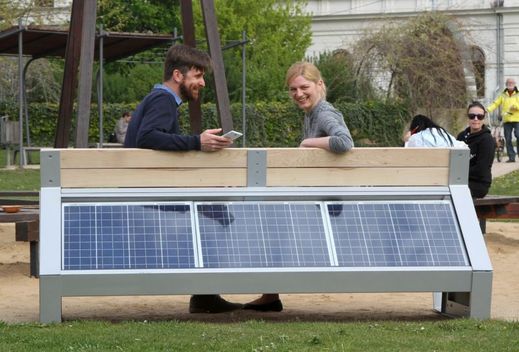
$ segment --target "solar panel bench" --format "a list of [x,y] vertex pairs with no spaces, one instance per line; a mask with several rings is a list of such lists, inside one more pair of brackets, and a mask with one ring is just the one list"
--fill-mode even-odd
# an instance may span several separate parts
[[434,309],[442,313],[484,319],[490,317],[492,269],[467,185],[468,151],[463,149],[357,148],[340,156],[320,149],[287,148],[257,149],[229,149],[215,153],[111,149],[44,149],[41,154],[40,317],[41,322],[61,321],[61,299],[68,296],[196,294],[277,292],[282,293],[353,292],[434,292]]

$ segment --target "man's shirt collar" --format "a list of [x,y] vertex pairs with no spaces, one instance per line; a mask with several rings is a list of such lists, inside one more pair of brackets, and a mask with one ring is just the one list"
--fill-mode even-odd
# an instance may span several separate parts
[[164,90],[173,95],[174,98],[178,106],[179,106],[182,104],[182,100],[172,89],[167,86],[163,84],[155,84],[153,88],[154,89],[159,89]]

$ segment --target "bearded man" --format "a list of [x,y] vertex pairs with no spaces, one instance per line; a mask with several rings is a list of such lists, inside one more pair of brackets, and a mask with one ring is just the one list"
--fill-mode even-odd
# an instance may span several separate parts
[[[174,45],[168,50],[164,65],[163,83],[155,85],[152,90],[137,107],[129,123],[124,144],[128,148],[140,148],[175,151],[188,150],[199,150],[207,152],[213,152],[228,147],[232,144],[232,140],[216,134],[221,132],[221,128],[206,130],[199,135],[184,135],[180,134],[178,109],[184,100],[198,100],[201,91],[205,86],[204,75],[211,67],[211,60],[207,53],[185,45]],[[190,300],[189,311],[193,313],[216,313],[232,311],[243,308],[241,304],[228,302],[218,295],[193,295]]]
[[204,75],[211,67],[211,60],[207,53],[185,45],[174,45],[168,50],[164,65],[163,83],[155,85],[151,91],[138,106],[133,115],[127,130],[124,146],[128,148],[142,148],[160,150],[200,150],[208,152],[215,151],[228,147],[233,143],[230,139],[217,135],[222,129],[211,129],[203,131],[200,135],[181,135],[180,131],[178,109],[184,100],[198,100],[201,91],[205,86]]

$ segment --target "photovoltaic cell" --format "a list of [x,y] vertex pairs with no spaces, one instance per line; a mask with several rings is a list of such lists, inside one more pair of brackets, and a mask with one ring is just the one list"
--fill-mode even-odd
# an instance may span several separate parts
[[113,204],[101,205],[79,204],[79,205],[63,205],[64,223],[64,259],[63,266],[65,270],[127,269],[191,268],[195,266],[190,206],[186,204],[149,205],[143,204]]
[[452,205],[447,201],[351,201],[347,202],[221,202],[141,204],[137,203],[63,204],[63,270],[171,269],[200,267],[211,268],[256,268],[327,267],[335,265],[348,267],[468,266],[468,261]]
[[239,203],[197,203],[198,224],[204,267],[209,268],[301,267],[327,267],[331,265],[321,211],[320,204],[312,203],[250,203],[243,202]]
[[339,266],[344,267],[451,266],[468,266],[468,261],[452,207],[448,201],[432,202],[377,202],[348,202],[327,204],[330,222]]

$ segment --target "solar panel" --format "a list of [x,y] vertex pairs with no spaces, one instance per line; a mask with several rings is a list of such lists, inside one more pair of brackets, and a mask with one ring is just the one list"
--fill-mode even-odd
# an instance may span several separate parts
[[198,224],[203,262],[204,267],[211,268],[298,267],[329,267],[331,263],[323,220],[321,212],[321,205],[317,203],[278,202],[274,203],[252,203],[242,202],[232,203],[197,203]]
[[64,220],[63,241],[64,245],[63,266],[65,270],[126,269],[190,268],[195,267],[193,235],[190,204],[65,204],[63,208]]
[[63,204],[63,266],[64,270],[148,269],[211,268],[238,268],[361,267],[468,266],[468,261],[454,211],[449,201],[411,201],[287,202],[248,202],[152,203],[99,203]]
[[327,208],[334,241],[338,264],[342,267],[393,267],[400,266],[404,267],[417,266],[468,266],[468,261],[454,213],[449,201],[419,202],[387,202],[373,201],[371,202],[336,202],[327,204]]

